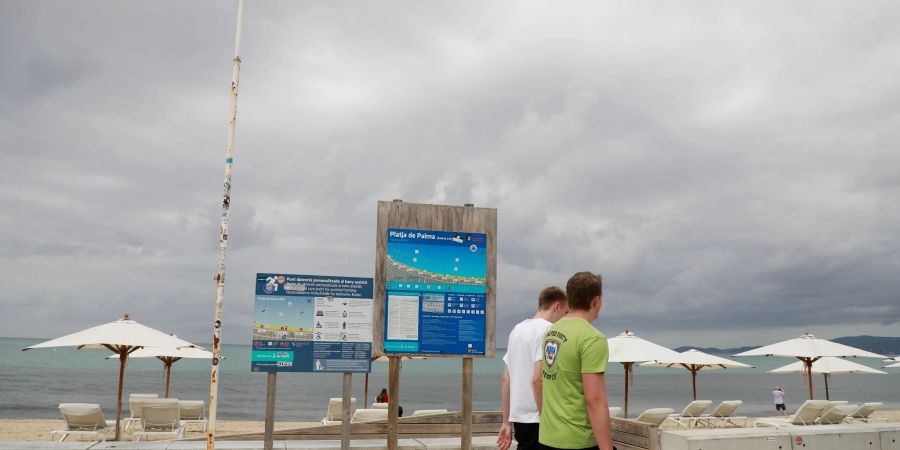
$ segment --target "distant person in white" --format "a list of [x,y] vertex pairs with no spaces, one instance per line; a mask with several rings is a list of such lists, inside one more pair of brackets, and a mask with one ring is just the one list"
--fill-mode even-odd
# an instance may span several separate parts
[[775,390],[772,391],[773,396],[773,400],[776,410],[776,414],[781,415],[787,415],[785,402],[784,399],[785,392],[781,388],[776,386]]
[[542,376],[541,369],[543,337],[550,326],[568,313],[568,302],[565,292],[554,286],[542,289],[538,299],[539,307],[534,316],[517,324],[509,335],[507,352],[504,357],[505,367],[502,379],[502,393],[503,423],[500,429],[497,442],[499,450],[505,450],[510,447],[513,432],[519,450],[531,450],[539,448],[538,439],[542,391]]

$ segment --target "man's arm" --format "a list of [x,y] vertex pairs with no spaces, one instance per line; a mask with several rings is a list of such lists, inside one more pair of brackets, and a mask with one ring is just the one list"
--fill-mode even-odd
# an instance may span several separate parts
[[535,361],[534,365],[532,381],[532,385],[533,393],[537,408],[539,414],[542,412],[542,382],[543,378],[542,371],[542,361]]
[[587,406],[587,411],[592,430],[601,450],[613,450],[610,421],[608,406],[605,387],[605,373],[583,373],[582,377],[584,393]]
[[508,367],[504,367],[504,371],[502,377],[502,387],[501,391],[502,409],[502,424],[498,434],[497,445],[499,450],[507,450],[511,444],[511,431],[512,425],[509,421],[510,405],[510,380]]

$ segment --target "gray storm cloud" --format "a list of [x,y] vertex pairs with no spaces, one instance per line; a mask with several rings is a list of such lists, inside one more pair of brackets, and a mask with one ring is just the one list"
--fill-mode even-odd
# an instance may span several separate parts
[[[330,3],[248,2],[238,116],[224,332],[226,343],[248,343],[255,272],[373,275],[376,200],[480,205],[499,209],[498,346],[515,323],[533,312],[538,290],[584,268],[605,274],[605,308],[597,325],[611,336],[626,328],[673,346],[758,344],[811,331],[826,338],[850,334],[895,334],[900,320],[900,204],[900,116],[897,105],[900,33],[892,22],[900,7],[893,3],[642,3]],[[0,3],[0,48],[5,58],[0,77],[0,225],[0,335],[50,337],[130,314],[148,324],[199,342],[209,341],[235,12],[230,2],[45,2]]]

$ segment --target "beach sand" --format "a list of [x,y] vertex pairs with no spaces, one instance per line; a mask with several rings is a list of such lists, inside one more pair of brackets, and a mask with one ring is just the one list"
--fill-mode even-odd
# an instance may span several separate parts
[[[0,441],[50,441],[50,431],[64,428],[64,420],[48,419],[9,419],[0,421]],[[250,421],[218,420],[216,436],[264,431],[264,421]],[[276,422],[275,429],[279,430],[299,428],[321,425],[321,422]],[[185,434],[186,438],[206,437],[206,433],[197,431],[189,431]],[[123,440],[131,440],[132,436],[130,431],[123,433]],[[71,436],[67,440],[78,440],[78,436]]]
[[[63,420],[47,419],[8,419],[0,421],[0,441],[50,441],[49,433],[53,430],[62,429],[64,425]],[[248,421],[218,420],[217,425],[217,436],[223,435],[264,431],[264,421]],[[320,425],[320,422],[276,422],[275,429],[280,430],[308,427]],[[893,411],[880,411],[875,413],[876,416],[885,417],[892,422],[900,422],[900,410]],[[205,437],[205,433],[196,431],[190,431],[185,434],[187,438]],[[125,440],[132,440],[130,431],[124,434]],[[670,429],[675,428],[667,422],[661,429]],[[73,435],[70,440],[76,440],[79,438]],[[752,421],[747,425],[752,427]]]

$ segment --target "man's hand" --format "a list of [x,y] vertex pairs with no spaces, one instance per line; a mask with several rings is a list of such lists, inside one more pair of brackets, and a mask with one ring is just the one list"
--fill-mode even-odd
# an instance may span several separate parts
[[505,422],[500,428],[497,441],[497,446],[499,450],[507,450],[511,446],[512,432],[512,424],[509,422]]

